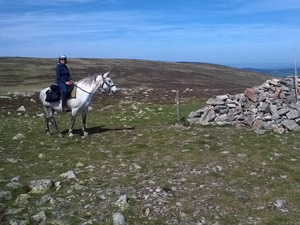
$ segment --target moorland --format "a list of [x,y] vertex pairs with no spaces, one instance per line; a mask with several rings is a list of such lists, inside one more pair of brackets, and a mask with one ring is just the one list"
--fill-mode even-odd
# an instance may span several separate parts
[[[190,126],[184,121],[189,113],[202,107],[208,98],[221,94],[235,94],[244,92],[245,88],[261,84],[270,77],[259,73],[218,65],[203,63],[182,63],[138,60],[118,59],[69,59],[69,67],[74,81],[93,74],[111,71],[111,77],[119,90],[116,95],[109,95],[100,91],[95,94],[87,119],[89,137],[83,137],[80,130],[80,117],[76,121],[74,138],[69,138],[67,132],[70,121],[70,114],[56,114],[57,122],[64,135],[61,139],[54,133],[48,136],[44,131],[44,114],[38,99],[38,91],[54,83],[56,59],[11,57],[1,57],[0,62],[0,135],[0,224],[113,224],[113,215],[118,212],[124,216],[127,224],[212,224],[216,225],[249,224],[299,224],[300,204],[300,189],[299,168],[300,152],[299,133],[295,132],[285,133],[280,135],[270,132],[260,135],[235,126]],[[181,101],[182,121],[176,121],[175,90],[180,90]],[[32,182],[49,180],[49,188],[38,192],[32,188]],[[18,112],[19,106],[24,106],[25,110]]]

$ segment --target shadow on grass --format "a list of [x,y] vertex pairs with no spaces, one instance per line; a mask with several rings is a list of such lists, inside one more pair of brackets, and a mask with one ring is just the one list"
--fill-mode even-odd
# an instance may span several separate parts
[[[109,128],[105,128],[105,125],[100,125],[102,126],[98,126],[87,128],[87,133],[88,131],[89,135],[97,134],[110,131],[127,130],[133,130],[136,128],[134,127],[125,127]],[[73,134],[78,134],[82,135],[82,130],[80,129],[73,129]],[[68,129],[62,131],[62,134],[68,134]]]

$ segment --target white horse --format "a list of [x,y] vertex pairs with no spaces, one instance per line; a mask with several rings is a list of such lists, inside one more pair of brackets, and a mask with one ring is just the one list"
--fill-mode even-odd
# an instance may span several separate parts
[[[86,118],[89,106],[90,106],[93,94],[97,91],[100,86],[104,91],[114,94],[117,92],[117,89],[113,82],[109,76],[109,71],[104,74],[90,76],[79,81],[74,84],[77,87],[76,92],[76,98],[72,98],[68,100],[68,105],[71,110],[71,123],[69,131],[69,136],[73,138],[73,126],[74,126],[77,114],[81,112],[82,114],[82,129],[84,137],[89,135],[86,129]],[[62,101],[52,102],[45,102],[46,96],[46,92],[50,88],[46,88],[42,90],[41,89],[39,97],[44,109],[46,113],[45,119],[46,129],[46,134],[51,134],[49,127],[49,121],[53,124],[59,137],[63,137],[61,133],[58,129],[56,122],[54,118],[54,111],[58,112],[62,112]]]

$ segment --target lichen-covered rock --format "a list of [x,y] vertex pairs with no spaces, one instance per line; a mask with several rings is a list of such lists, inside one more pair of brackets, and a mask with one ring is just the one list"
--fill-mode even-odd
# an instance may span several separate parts
[[50,189],[50,188],[54,186],[53,182],[51,180],[43,179],[41,180],[35,180],[30,182],[29,186],[31,189],[31,193],[44,193]]

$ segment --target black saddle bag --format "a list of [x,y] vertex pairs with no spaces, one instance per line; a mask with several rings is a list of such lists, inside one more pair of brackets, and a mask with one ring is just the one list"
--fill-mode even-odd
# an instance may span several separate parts
[[45,101],[50,102],[52,102],[59,101],[61,96],[61,92],[59,87],[57,86],[59,85],[54,84],[52,85],[51,85],[49,90],[46,91],[46,97]]

